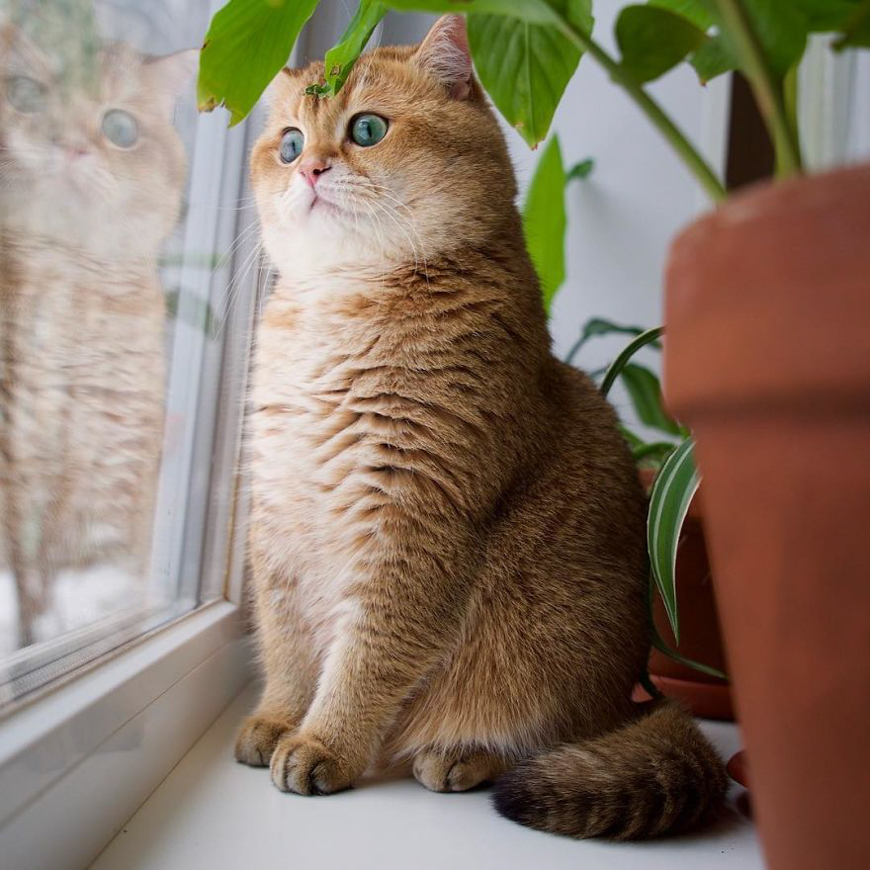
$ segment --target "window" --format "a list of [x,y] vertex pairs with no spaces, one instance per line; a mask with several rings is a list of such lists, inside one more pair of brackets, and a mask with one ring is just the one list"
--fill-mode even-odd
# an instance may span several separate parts
[[0,538],[0,703],[11,703],[201,606],[225,597],[229,578],[240,569],[232,521],[239,489],[236,472],[257,256],[245,167],[250,125],[227,130],[225,115],[197,115],[194,96],[196,52],[218,3],[202,0],[67,0],[53,4],[0,0]]

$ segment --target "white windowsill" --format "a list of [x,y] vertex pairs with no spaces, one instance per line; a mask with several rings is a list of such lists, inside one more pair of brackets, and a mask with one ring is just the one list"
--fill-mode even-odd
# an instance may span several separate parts
[[[733,807],[742,789],[733,788],[728,816],[711,829],[689,836],[635,844],[579,842],[525,829],[501,818],[490,808],[487,791],[450,795],[430,794],[410,778],[366,782],[356,789],[329,797],[304,798],[280,793],[270,783],[267,771],[237,765],[232,758],[232,743],[238,723],[256,702],[256,689],[251,685],[228,707],[138,811],[132,816],[92,866],[91,870],[235,870],[250,867],[266,870],[311,866],[328,869],[352,867],[358,870],[472,868],[523,868],[619,870],[716,870],[720,868],[763,869],[755,827]],[[705,722],[701,724],[725,756],[740,747],[736,725]]]
[[86,867],[251,677],[250,654],[238,605],[222,600],[203,607],[11,715],[0,724],[0,853],[4,870],[59,870]]

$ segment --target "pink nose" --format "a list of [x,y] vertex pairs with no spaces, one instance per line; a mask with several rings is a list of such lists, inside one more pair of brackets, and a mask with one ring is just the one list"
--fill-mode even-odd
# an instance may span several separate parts
[[314,188],[320,176],[331,168],[330,164],[324,159],[311,157],[305,160],[300,164],[299,171],[309,184]]

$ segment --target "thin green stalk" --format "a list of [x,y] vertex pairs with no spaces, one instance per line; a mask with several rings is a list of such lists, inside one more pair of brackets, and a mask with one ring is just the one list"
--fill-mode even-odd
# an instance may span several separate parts
[[774,144],[777,162],[777,176],[784,177],[798,174],[803,170],[796,128],[790,123],[782,88],[770,68],[761,46],[740,0],[716,0],[723,26],[733,40],[744,71],[750,83]]
[[786,75],[783,81],[783,93],[787,118],[793,139],[799,146],[800,138],[798,115],[799,85],[799,78],[798,73],[799,67],[796,63]]
[[607,371],[600,387],[601,394],[606,397],[615,381],[633,355],[641,348],[657,340],[664,332],[664,327],[656,327],[647,330],[639,335],[627,345],[611,364]]
[[595,59],[609,74],[615,83],[622,87],[671,145],[711,198],[717,202],[725,200],[727,193],[722,183],[705,160],[658,104],[622,67],[618,62],[587,34],[575,28],[560,18],[558,25],[565,36],[579,48]]

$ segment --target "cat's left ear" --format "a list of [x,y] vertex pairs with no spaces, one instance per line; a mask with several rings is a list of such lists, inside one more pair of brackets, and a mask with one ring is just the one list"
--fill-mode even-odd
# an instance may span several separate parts
[[142,68],[150,91],[156,97],[165,113],[171,115],[178,98],[198,68],[199,50],[191,49],[160,57],[147,57]]
[[440,81],[454,99],[461,100],[468,99],[472,92],[473,70],[464,17],[455,13],[443,16],[434,24],[414,55],[415,62]]

